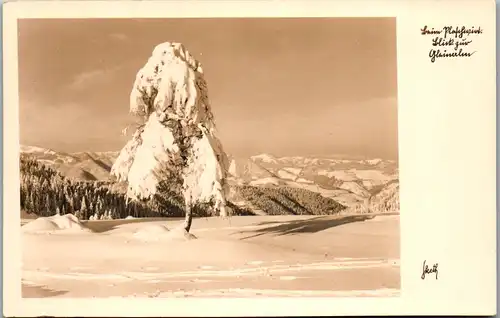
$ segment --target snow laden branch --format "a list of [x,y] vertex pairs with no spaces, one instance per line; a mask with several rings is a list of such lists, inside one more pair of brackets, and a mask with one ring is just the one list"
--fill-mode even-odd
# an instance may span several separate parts
[[227,190],[226,175],[228,160],[221,144],[216,135],[215,125],[208,98],[207,88],[201,64],[195,59],[182,44],[165,42],[154,48],[152,55],[144,66],[137,74],[130,97],[130,112],[142,118],[144,124],[139,127],[131,139],[121,151],[110,172],[119,180],[128,183],[128,196],[134,200],[147,200],[158,194],[160,183],[167,181],[180,188],[186,207],[186,219],[185,230],[189,231],[191,224],[191,211],[193,206],[199,203],[208,203],[215,212],[222,216],[227,216],[226,198]]

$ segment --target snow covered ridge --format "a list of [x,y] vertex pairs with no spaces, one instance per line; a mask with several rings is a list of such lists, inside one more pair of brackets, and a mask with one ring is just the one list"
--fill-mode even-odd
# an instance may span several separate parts
[[260,160],[264,162],[273,163],[277,163],[277,159],[273,156],[268,154],[263,153],[263,154],[256,155],[251,157],[250,159],[256,161],[256,160]]
[[396,164],[396,160],[386,160],[378,158],[368,159],[338,158],[320,157],[296,156],[276,157],[270,154],[262,153],[257,155],[251,156],[250,159],[254,161],[268,163],[272,163],[276,164],[280,163],[284,164],[289,163],[302,165],[321,164],[338,164],[355,163],[372,166],[376,166],[383,163]]
[[43,148],[35,146],[32,146],[20,145],[20,152],[28,154],[29,153],[36,153],[51,154],[55,155],[56,153],[56,152],[50,149]]
[[155,47],[151,56],[144,66],[137,74],[130,97],[130,113],[143,117],[145,124],[137,130],[133,137],[121,151],[111,170],[111,174],[120,180],[128,182],[128,196],[133,199],[149,199],[157,193],[159,183],[165,178],[164,170],[169,163],[181,158],[183,165],[178,168],[183,181],[183,192],[186,204],[194,204],[198,202],[212,203],[214,209],[222,215],[226,215],[226,196],[228,189],[226,181],[226,173],[228,166],[228,161],[221,144],[216,135],[215,125],[208,98],[207,88],[201,64],[194,58],[182,44],[166,42]]

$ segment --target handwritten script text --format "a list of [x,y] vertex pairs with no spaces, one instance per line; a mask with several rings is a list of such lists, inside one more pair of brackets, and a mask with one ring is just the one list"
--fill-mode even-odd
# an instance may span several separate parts
[[430,61],[433,63],[442,58],[471,58],[477,51],[471,51],[469,46],[473,41],[473,37],[483,34],[483,29],[480,27],[452,26],[448,26],[438,29],[425,25],[424,27],[420,29],[421,35],[425,36],[429,36],[432,38],[431,43],[432,47],[429,52]]

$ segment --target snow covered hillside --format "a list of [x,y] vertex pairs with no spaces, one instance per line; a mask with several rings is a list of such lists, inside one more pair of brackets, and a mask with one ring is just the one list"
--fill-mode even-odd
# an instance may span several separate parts
[[69,154],[39,147],[31,146],[21,145],[20,150],[21,156],[33,158],[46,165],[53,168],[68,177],[79,180],[90,181],[99,180],[101,181],[110,179],[110,170],[113,163],[117,156],[118,152],[114,151],[104,152],[79,152]]
[[[180,221],[173,219],[138,219],[80,222],[69,215],[28,220],[22,228],[22,282],[23,298],[56,296],[64,298],[133,296],[138,297],[308,297],[399,296],[400,278],[399,216],[275,216],[233,217],[230,221],[219,218],[209,218],[195,223],[193,234],[199,239],[179,240],[176,231]],[[76,245],[79,252],[74,253]]]
[[299,156],[278,158],[268,154],[260,154],[247,159],[230,158],[229,182],[233,184],[243,184],[272,187],[281,186],[295,187],[309,190],[334,199],[340,203],[349,206],[363,203],[390,184],[398,183],[399,176],[397,162],[392,160],[374,159],[340,159],[303,157]]
[[[266,154],[245,158],[239,158],[229,157],[228,174],[228,183],[231,187],[249,185],[261,187],[274,187],[285,186],[305,189],[333,199],[344,205],[358,208],[369,202],[377,211],[384,207],[396,212],[399,208],[399,186],[397,162],[388,160],[376,159],[371,160],[353,159],[342,159],[299,157],[289,157],[277,158]],[[23,155],[34,157],[56,169],[66,175],[82,180],[106,180],[109,176],[110,165],[118,157],[118,152],[103,152],[67,154],[57,152],[42,148],[24,146],[21,150]],[[231,191],[228,198],[233,199],[235,191]]]

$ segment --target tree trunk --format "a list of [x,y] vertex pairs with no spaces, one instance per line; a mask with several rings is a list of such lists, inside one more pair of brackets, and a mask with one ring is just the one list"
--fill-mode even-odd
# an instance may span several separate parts
[[223,218],[227,218],[228,216],[227,206],[225,202],[222,204],[221,205],[219,209],[219,216]]
[[184,227],[185,231],[189,233],[191,227],[192,221],[192,208],[191,204],[186,204],[186,212],[185,216]]

